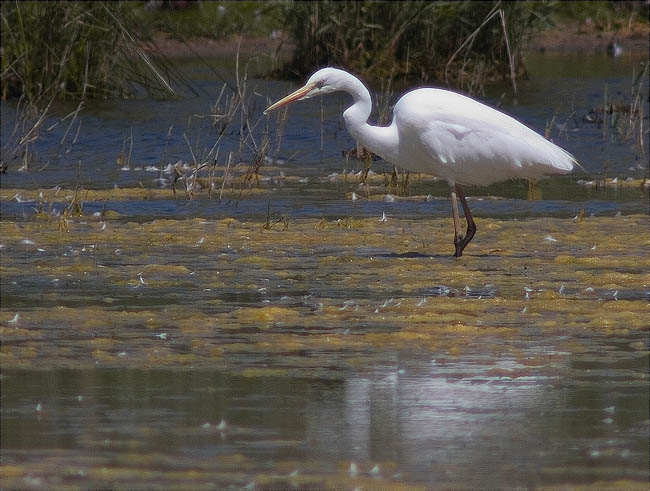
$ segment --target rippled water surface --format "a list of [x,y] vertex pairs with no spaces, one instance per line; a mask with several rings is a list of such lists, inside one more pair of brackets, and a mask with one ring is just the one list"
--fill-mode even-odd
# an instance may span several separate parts
[[[646,489],[648,480],[650,247],[647,187],[640,181],[648,167],[645,151],[581,119],[603,100],[604,90],[624,101],[639,61],[633,58],[531,58],[530,75],[515,99],[507,87],[490,88],[484,98],[541,131],[557,111],[552,138],[575,154],[591,174],[546,180],[534,194],[521,182],[468,191],[479,231],[461,259],[454,258],[446,185],[427,176],[412,177],[407,194],[385,184],[393,168],[377,161],[368,185],[358,186],[360,164],[340,154],[354,145],[339,121],[347,96],[335,96],[325,105],[309,100],[292,106],[284,130],[273,119],[268,130],[285,134],[278,149],[260,169],[257,184],[238,191],[249,165],[233,168],[234,185],[196,190],[190,200],[182,187],[160,186],[166,164],[191,159],[184,136],[209,146],[215,128],[192,115],[205,113],[216,96],[214,78],[191,64],[201,96],[174,101],[112,101],[88,107],[77,144],[65,147],[54,130],[34,148],[40,165],[22,173],[14,162],[2,176],[0,220],[2,408],[0,483],[5,489],[221,489],[229,487],[255,489],[492,489],[580,487]],[[254,81],[257,113],[291,88],[289,83]],[[115,159],[133,130],[132,165],[120,168]],[[239,145],[234,133],[224,140],[216,176],[223,176],[225,156]],[[7,138],[14,107],[2,101],[2,137]],[[605,176],[610,180],[596,189],[578,182]]]

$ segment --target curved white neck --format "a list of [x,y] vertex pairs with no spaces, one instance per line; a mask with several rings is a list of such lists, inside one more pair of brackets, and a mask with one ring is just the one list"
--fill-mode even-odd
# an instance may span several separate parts
[[346,74],[350,76],[345,80],[345,84],[341,89],[351,94],[354,100],[353,105],[346,109],[343,114],[344,121],[349,132],[356,141],[372,152],[389,161],[393,161],[397,159],[398,139],[397,128],[393,125],[385,127],[373,126],[367,123],[372,107],[370,94],[366,87],[354,76]]

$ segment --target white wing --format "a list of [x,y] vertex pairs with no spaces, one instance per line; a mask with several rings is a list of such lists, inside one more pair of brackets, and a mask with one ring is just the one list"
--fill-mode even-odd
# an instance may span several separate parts
[[425,88],[415,90],[405,95],[394,108],[394,123],[398,129],[400,152],[398,165],[412,171],[431,173],[459,184],[482,185],[514,178],[536,178],[550,174],[563,174],[571,171],[576,163],[573,156],[513,118],[465,96],[440,89]]

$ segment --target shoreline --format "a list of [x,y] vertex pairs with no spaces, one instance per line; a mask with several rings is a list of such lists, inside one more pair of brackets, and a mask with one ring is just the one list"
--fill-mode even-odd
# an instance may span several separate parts
[[649,26],[637,24],[628,29],[616,31],[600,31],[587,24],[573,22],[547,28],[529,42],[527,53],[558,54],[593,54],[606,53],[608,46],[613,39],[622,50],[622,54],[640,54],[645,52],[647,57],[649,49],[648,38],[650,34]]
[[[629,29],[618,31],[599,31],[589,24],[568,23],[547,28],[531,39],[524,54],[584,54],[591,55],[607,52],[608,46],[613,39],[624,54],[648,54],[650,30],[647,26],[638,24]],[[219,39],[199,37],[183,41],[175,39],[164,33],[157,33],[152,41],[165,56],[175,59],[216,56],[234,56],[238,53],[244,56],[268,56],[272,58],[288,58],[293,54],[294,45],[285,34],[274,37],[239,35]]]

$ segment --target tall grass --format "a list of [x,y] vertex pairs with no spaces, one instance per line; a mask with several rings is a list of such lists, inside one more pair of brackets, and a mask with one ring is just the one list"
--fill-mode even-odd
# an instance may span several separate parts
[[590,23],[597,31],[615,31],[633,28],[638,22],[647,24],[648,16],[648,2],[636,0],[616,1],[590,0],[581,0],[579,1],[567,1],[557,2],[554,8],[553,18],[560,21],[574,21],[580,24]]
[[147,14],[147,20],[153,29],[164,32],[175,38],[183,40],[200,36],[218,39],[229,36],[244,34],[254,36],[265,36],[282,29],[282,16],[284,0],[268,0],[266,1],[207,1],[193,2],[186,8],[163,8],[151,9]]
[[319,2],[293,2],[286,6],[287,29],[296,46],[293,58],[286,68],[287,73],[303,77],[318,67],[326,65],[342,66],[374,81],[385,80],[393,74],[397,79],[436,80],[447,80],[449,84],[460,87],[477,86],[492,78],[516,75],[522,71],[522,52],[526,42],[535,32],[552,7],[550,2],[461,1],[451,2],[409,1],[395,2],[323,1]]
[[174,94],[173,84],[183,83],[182,77],[175,73],[148,40],[150,36],[145,23],[140,21],[138,14],[141,7],[135,2],[35,2],[3,1],[1,8],[2,38],[2,99],[24,96],[29,101],[54,98],[79,100],[88,97],[132,96],[143,89],[155,96]]
[[591,110],[584,120],[596,123],[602,127],[604,139],[608,137],[608,132],[611,132],[611,141],[628,142],[637,146],[645,156],[648,137],[647,116],[648,84],[648,63],[642,63],[637,73],[636,67],[632,79],[629,103],[622,97],[608,98],[607,85],[605,85],[603,106]]

